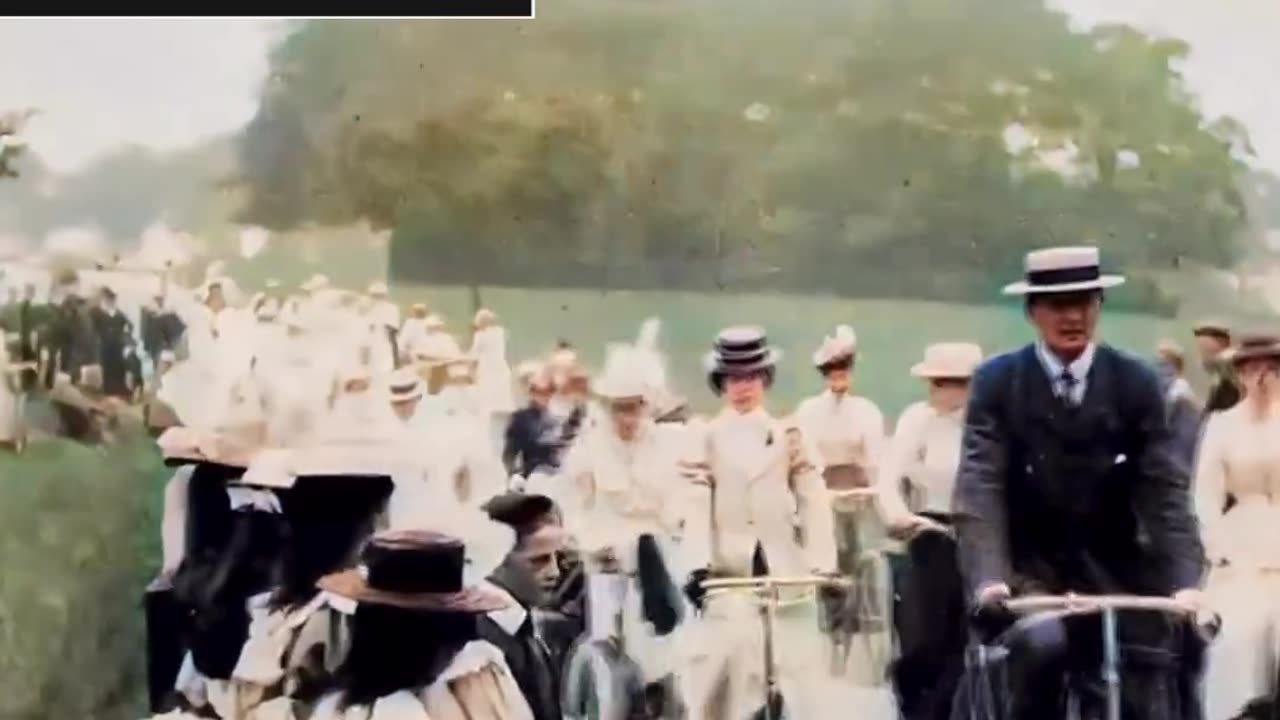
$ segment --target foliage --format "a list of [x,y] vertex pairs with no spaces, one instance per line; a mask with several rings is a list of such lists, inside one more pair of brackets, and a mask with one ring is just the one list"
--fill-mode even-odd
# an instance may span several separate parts
[[162,469],[152,443],[140,434],[108,450],[95,450],[60,439],[38,440],[22,456],[0,455],[0,524],[5,530],[0,546],[0,564],[6,573],[0,587],[0,716],[10,720],[43,720],[47,718],[96,718],[100,720],[133,720],[144,711],[145,670],[142,592],[159,563],[158,532]]
[[[1007,275],[1025,248],[1055,242],[1099,242],[1125,268],[1168,269],[1187,259],[1218,267],[1232,263],[1246,212],[1234,185],[1249,143],[1237,122],[1202,118],[1175,68],[1188,47],[1177,40],[1154,40],[1122,26],[1072,34],[1065,17],[1034,0],[875,0],[863,3],[812,0],[801,9],[760,0],[714,0],[690,5],[556,0],[530,23],[307,22],[275,51],[260,110],[239,142],[248,220],[281,229],[307,222],[343,223],[362,218],[395,232],[392,268],[403,277],[438,281],[602,287],[775,288],[887,296],[987,297],[995,274]],[[1005,133],[1014,124],[1038,138],[1038,146],[1009,152]],[[1137,277],[1128,299],[1149,304],[1161,299],[1144,277]],[[1067,161],[1061,173],[1044,167],[1055,155]]]
[[28,119],[35,113],[31,110],[0,114],[0,179],[10,179],[18,177],[18,172],[15,166],[18,159],[25,151],[25,145],[18,142],[18,137]]
[[[126,146],[112,152],[74,173],[60,175],[42,164],[36,152],[27,153],[19,164],[20,181],[0,185],[0,229],[39,242],[51,231],[74,226],[97,227],[117,248],[134,248],[145,230],[156,222],[198,234],[216,247],[219,234],[230,234],[231,216],[240,202],[233,189],[220,186],[218,181],[233,172],[234,156],[229,138],[218,138],[187,149],[164,152],[137,146]],[[233,237],[226,240],[234,248]]]

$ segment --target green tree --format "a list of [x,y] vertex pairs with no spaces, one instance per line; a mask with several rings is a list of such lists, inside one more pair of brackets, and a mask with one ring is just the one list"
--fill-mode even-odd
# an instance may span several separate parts
[[[1053,242],[1097,242],[1136,278],[1135,300],[1151,302],[1156,273],[1187,260],[1222,268],[1236,261],[1247,208],[1235,188],[1251,147],[1238,122],[1203,117],[1173,68],[1188,50],[1180,41],[1152,39],[1120,25],[1079,34],[1039,0],[877,0],[861,3],[813,0],[800,9],[761,0],[712,0],[692,5],[556,0],[532,23],[303,23],[277,50],[261,111],[239,142],[249,221],[285,228],[307,221],[342,223],[361,218],[395,230],[395,269],[437,280],[620,286],[767,287],[874,295],[989,296],[994,273],[1013,270],[1024,249]],[[1009,149],[1005,136],[1014,126],[1036,140],[1033,147]]]

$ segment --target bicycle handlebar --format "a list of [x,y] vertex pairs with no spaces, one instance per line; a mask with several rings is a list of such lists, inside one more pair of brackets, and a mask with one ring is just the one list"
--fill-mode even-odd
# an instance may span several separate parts
[[777,576],[710,578],[701,582],[703,588],[708,590],[725,589],[762,589],[776,587],[800,587],[813,586],[852,587],[852,581],[847,578],[835,576],[813,576],[795,576],[787,577]]
[[1154,596],[1116,595],[1037,595],[1007,600],[1004,604],[1010,611],[1017,613],[1031,613],[1049,611],[1066,611],[1074,613],[1085,613],[1100,612],[1107,609],[1124,610],[1146,610],[1175,615],[1192,615],[1194,611],[1185,605],[1170,598]]

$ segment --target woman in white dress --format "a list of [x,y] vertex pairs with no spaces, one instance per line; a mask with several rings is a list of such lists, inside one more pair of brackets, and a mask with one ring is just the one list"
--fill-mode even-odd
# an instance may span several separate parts
[[1224,624],[1216,642],[1211,645],[1205,684],[1206,720],[1222,720],[1236,716],[1249,702],[1275,697],[1280,656],[1280,406],[1280,337],[1249,337],[1225,356],[1233,365],[1246,397],[1230,410],[1209,415],[1201,445],[1195,481],[1195,504],[1210,565],[1206,593],[1213,608],[1223,616]]
[[482,308],[475,314],[471,356],[477,359],[475,393],[479,408],[489,419],[491,436],[495,452],[501,453],[503,435],[511,415],[516,409],[510,368],[506,356],[506,332],[492,311]]
[[940,343],[928,346],[923,360],[911,369],[911,374],[928,382],[928,399],[909,406],[900,417],[877,481],[877,499],[881,515],[892,535],[909,540],[900,573],[895,574],[894,592],[897,599],[893,615],[900,651],[891,673],[902,716],[908,720],[946,717],[962,667],[967,625],[955,540],[941,530],[950,524],[949,512],[954,481],[960,459],[964,409],[968,396],[970,379],[983,358],[980,347],[967,343]]
[[[819,460],[826,487],[832,493],[831,501],[840,572],[849,575],[858,574],[863,552],[867,545],[879,542],[884,538],[874,506],[872,490],[886,442],[884,416],[873,401],[852,393],[851,378],[856,359],[857,346],[855,333],[849,326],[838,326],[834,335],[826,338],[813,356],[813,363],[824,379],[825,389],[819,394],[803,401],[795,412],[795,420]],[[861,629],[860,613],[847,605],[828,607],[830,628],[839,653],[847,654],[852,635]],[[844,667],[838,654],[832,661]]]

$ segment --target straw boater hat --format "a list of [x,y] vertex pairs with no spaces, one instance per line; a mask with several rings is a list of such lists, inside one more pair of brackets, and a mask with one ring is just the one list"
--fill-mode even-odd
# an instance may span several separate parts
[[1255,359],[1280,359],[1280,337],[1268,334],[1252,334],[1242,338],[1239,344],[1225,351],[1222,356],[1225,361],[1236,364]]
[[857,336],[849,325],[840,325],[836,327],[834,335],[825,337],[823,342],[813,355],[814,366],[820,369],[829,367],[851,361],[857,352]]
[[508,608],[511,603],[504,596],[478,585],[468,586],[464,580],[467,557],[466,545],[459,538],[428,531],[398,531],[373,537],[361,554],[361,564],[356,568],[323,577],[318,584],[321,589],[360,603],[392,606],[408,610],[480,614]]
[[1026,256],[1024,266],[1024,279],[1006,286],[1003,292],[1007,295],[1029,295],[1055,293],[1067,293],[1099,290],[1124,284],[1123,276],[1101,274],[1099,249],[1091,246],[1049,248],[1030,252]]
[[423,389],[422,382],[418,374],[411,367],[401,367],[392,372],[388,380],[388,387],[390,394],[390,402],[395,403],[408,402],[419,399],[423,396]]
[[930,379],[966,379],[971,377],[983,359],[983,352],[977,344],[950,342],[929,345],[926,349],[923,361],[911,367],[911,374],[916,377]]

